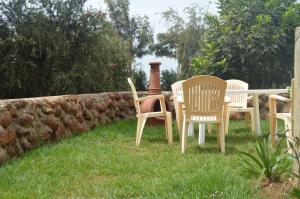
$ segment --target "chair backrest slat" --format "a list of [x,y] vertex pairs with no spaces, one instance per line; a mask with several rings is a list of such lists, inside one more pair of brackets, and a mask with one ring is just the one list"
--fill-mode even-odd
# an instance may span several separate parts
[[[231,102],[227,105],[233,107],[237,107],[246,108],[247,106],[247,99],[248,95],[246,94],[228,94],[228,97],[230,97]],[[231,79],[226,81],[227,83],[227,90],[248,90],[248,83],[244,82],[240,80]]]
[[202,76],[196,76],[191,78],[187,80],[182,83],[183,90],[184,102],[186,110],[186,116],[189,118],[193,116],[205,116],[203,117],[212,116],[216,116],[218,121],[222,120],[222,113],[224,104],[224,100],[226,87],[226,82],[219,78],[212,76],[208,76],[204,75]]

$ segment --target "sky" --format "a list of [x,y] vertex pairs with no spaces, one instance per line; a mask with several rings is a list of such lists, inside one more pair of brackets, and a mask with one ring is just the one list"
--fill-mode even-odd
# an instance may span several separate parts
[[[130,13],[133,15],[145,15],[149,17],[151,27],[154,31],[154,38],[157,33],[165,32],[168,27],[166,22],[162,20],[161,13],[167,9],[171,8],[177,11],[180,15],[184,17],[183,9],[193,4],[197,4],[203,9],[213,13],[217,13],[217,8],[215,2],[217,0],[130,0]],[[156,57],[153,55],[147,55],[142,58],[135,60],[135,63],[145,71],[148,78],[150,70],[149,62],[154,61],[159,61],[162,63],[161,70],[172,69],[176,71],[177,65],[177,60],[164,57]],[[105,5],[104,0],[88,0],[86,5],[98,9],[107,10]]]

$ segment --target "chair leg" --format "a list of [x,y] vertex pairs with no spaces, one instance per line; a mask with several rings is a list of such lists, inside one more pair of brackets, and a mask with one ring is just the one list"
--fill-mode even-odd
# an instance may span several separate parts
[[173,139],[172,124],[172,116],[171,112],[167,112],[166,115],[166,120],[165,118],[166,125],[166,129],[168,141],[169,144],[172,144],[173,143]]
[[250,127],[251,123],[251,112],[246,112],[244,113],[245,115],[245,121],[246,125]]
[[275,137],[277,126],[277,120],[275,116],[276,115],[271,115],[270,113],[270,128],[271,142],[273,147],[276,147],[276,143],[275,139],[276,141]]
[[138,117],[137,127],[136,138],[136,145],[139,146],[140,144],[143,131],[147,118],[147,117],[140,115]]
[[293,137],[291,129],[292,128],[291,119],[286,118],[284,121],[285,124],[286,138],[288,149],[288,153],[292,154],[292,148],[294,144]]
[[168,119],[167,112],[164,119],[165,129],[165,137],[168,141]]
[[273,147],[276,147],[275,136],[277,123],[276,114],[276,100],[272,98],[269,98],[269,108],[270,114],[269,114],[270,130],[271,142]]
[[255,120],[254,113],[254,109],[250,111],[251,123],[251,128],[253,134],[255,131]]
[[201,145],[205,143],[205,123],[199,123],[199,135],[198,140],[199,138],[198,142],[200,146]]
[[229,131],[229,124],[230,114],[230,110],[227,110],[225,114],[226,114],[225,117],[225,121],[224,126],[226,136],[227,135]]
[[190,137],[194,137],[194,123],[189,123],[188,130],[188,136]]
[[207,124],[208,133],[211,134],[212,132],[212,124],[210,123]]
[[217,140],[218,146],[222,153],[225,153],[225,139],[224,128],[222,123],[218,123],[217,126],[218,133],[217,134]]
[[187,136],[188,130],[186,120],[184,115],[183,122],[182,134],[181,141],[181,150],[182,154],[184,153],[186,148],[187,142]]

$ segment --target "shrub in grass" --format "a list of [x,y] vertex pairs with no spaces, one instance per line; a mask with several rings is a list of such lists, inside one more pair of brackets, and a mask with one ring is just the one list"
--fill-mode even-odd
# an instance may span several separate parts
[[[290,155],[295,161],[297,166],[298,172],[299,173],[293,173],[294,176],[300,180],[300,175],[299,177],[300,171],[300,151],[299,153],[298,149],[300,145],[300,139],[298,137],[294,137],[289,139],[289,147],[292,152]],[[296,187],[294,188],[293,188],[289,194],[292,198],[295,198],[300,199],[300,189]]]
[[264,177],[270,182],[278,182],[284,173],[286,173],[290,170],[291,166],[291,162],[286,152],[285,148],[284,139],[281,139],[276,149],[272,148],[269,143],[269,136],[263,138],[256,141],[255,150],[255,154],[241,151],[239,151],[239,155],[242,167],[244,168],[246,172],[253,175],[260,176],[259,180]]

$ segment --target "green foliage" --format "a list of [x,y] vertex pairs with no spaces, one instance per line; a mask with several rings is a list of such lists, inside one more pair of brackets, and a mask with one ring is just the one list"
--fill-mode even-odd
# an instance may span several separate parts
[[161,33],[157,35],[158,42],[154,46],[156,56],[165,56],[177,59],[178,63],[178,68],[177,72],[181,80],[187,78],[193,74],[192,68],[190,67],[192,58],[196,56],[199,50],[200,46],[198,42],[203,37],[203,31],[204,27],[202,17],[202,11],[197,5],[193,5],[195,6],[188,7],[184,10],[187,15],[188,20],[186,21],[173,9],[166,10],[163,14],[163,18],[168,22],[170,26],[166,33]]
[[[124,83],[113,84],[113,78],[117,78],[116,82],[126,82],[126,75],[130,73],[130,65],[132,60],[127,43],[117,34],[110,22],[106,19],[105,14],[97,10],[86,10],[84,7],[86,0],[69,0],[63,1],[41,0],[32,1],[20,0],[0,0],[0,70],[1,76],[0,80],[1,98],[29,97],[47,95],[55,95],[71,93],[99,92],[107,90],[119,90],[124,89]],[[117,65],[118,70],[115,70],[111,65]]]
[[171,85],[177,81],[177,75],[175,71],[171,69],[172,70],[163,70],[161,73],[161,89],[165,91],[171,91]]
[[146,74],[141,68],[139,69],[134,69],[132,76],[133,80],[134,83],[137,90],[138,91],[146,91],[147,89],[147,79]]
[[146,54],[153,52],[150,48],[153,43],[153,31],[150,26],[149,19],[147,16],[135,16],[131,17],[129,13],[129,8],[130,4],[129,0],[104,0],[107,4],[110,18],[113,24],[117,31],[123,39],[127,42],[130,47],[131,56],[140,58]]
[[300,199],[300,189],[296,188],[294,188],[290,191],[289,196],[291,196],[293,198]]
[[299,25],[300,17],[300,7],[296,0],[287,0],[283,1],[273,0],[219,0],[219,15],[205,15],[206,30],[203,39],[199,40],[199,54],[193,61],[193,65],[198,74],[206,74],[215,75],[225,79],[235,78],[247,81],[252,88],[266,88],[284,86],[288,84],[293,74],[294,31],[294,28]]
[[285,173],[288,172],[291,165],[287,155],[284,151],[284,139],[281,139],[276,149],[275,150],[269,146],[269,141],[268,137],[264,137],[266,138],[256,140],[255,150],[256,154],[254,156],[252,152],[246,152],[240,151],[239,154],[241,162],[242,167],[250,174],[257,175],[257,176],[262,175],[271,182],[279,181],[281,176]]
[[[297,172],[292,174],[299,180],[300,178],[300,151],[298,150],[300,145],[300,141],[299,137],[294,136],[292,137],[288,137],[289,143],[288,141],[289,149],[290,149],[292,153],[290,155],[294,161],[296,166],[295,168],[297,168]],[[294,187],[290,192],[289,194],[291,197],[300,199],[300,189],[296,187]],[[289,135],[293,135],[293,133],[289,133]],[[292,130],[287,130],[290,131]]]

